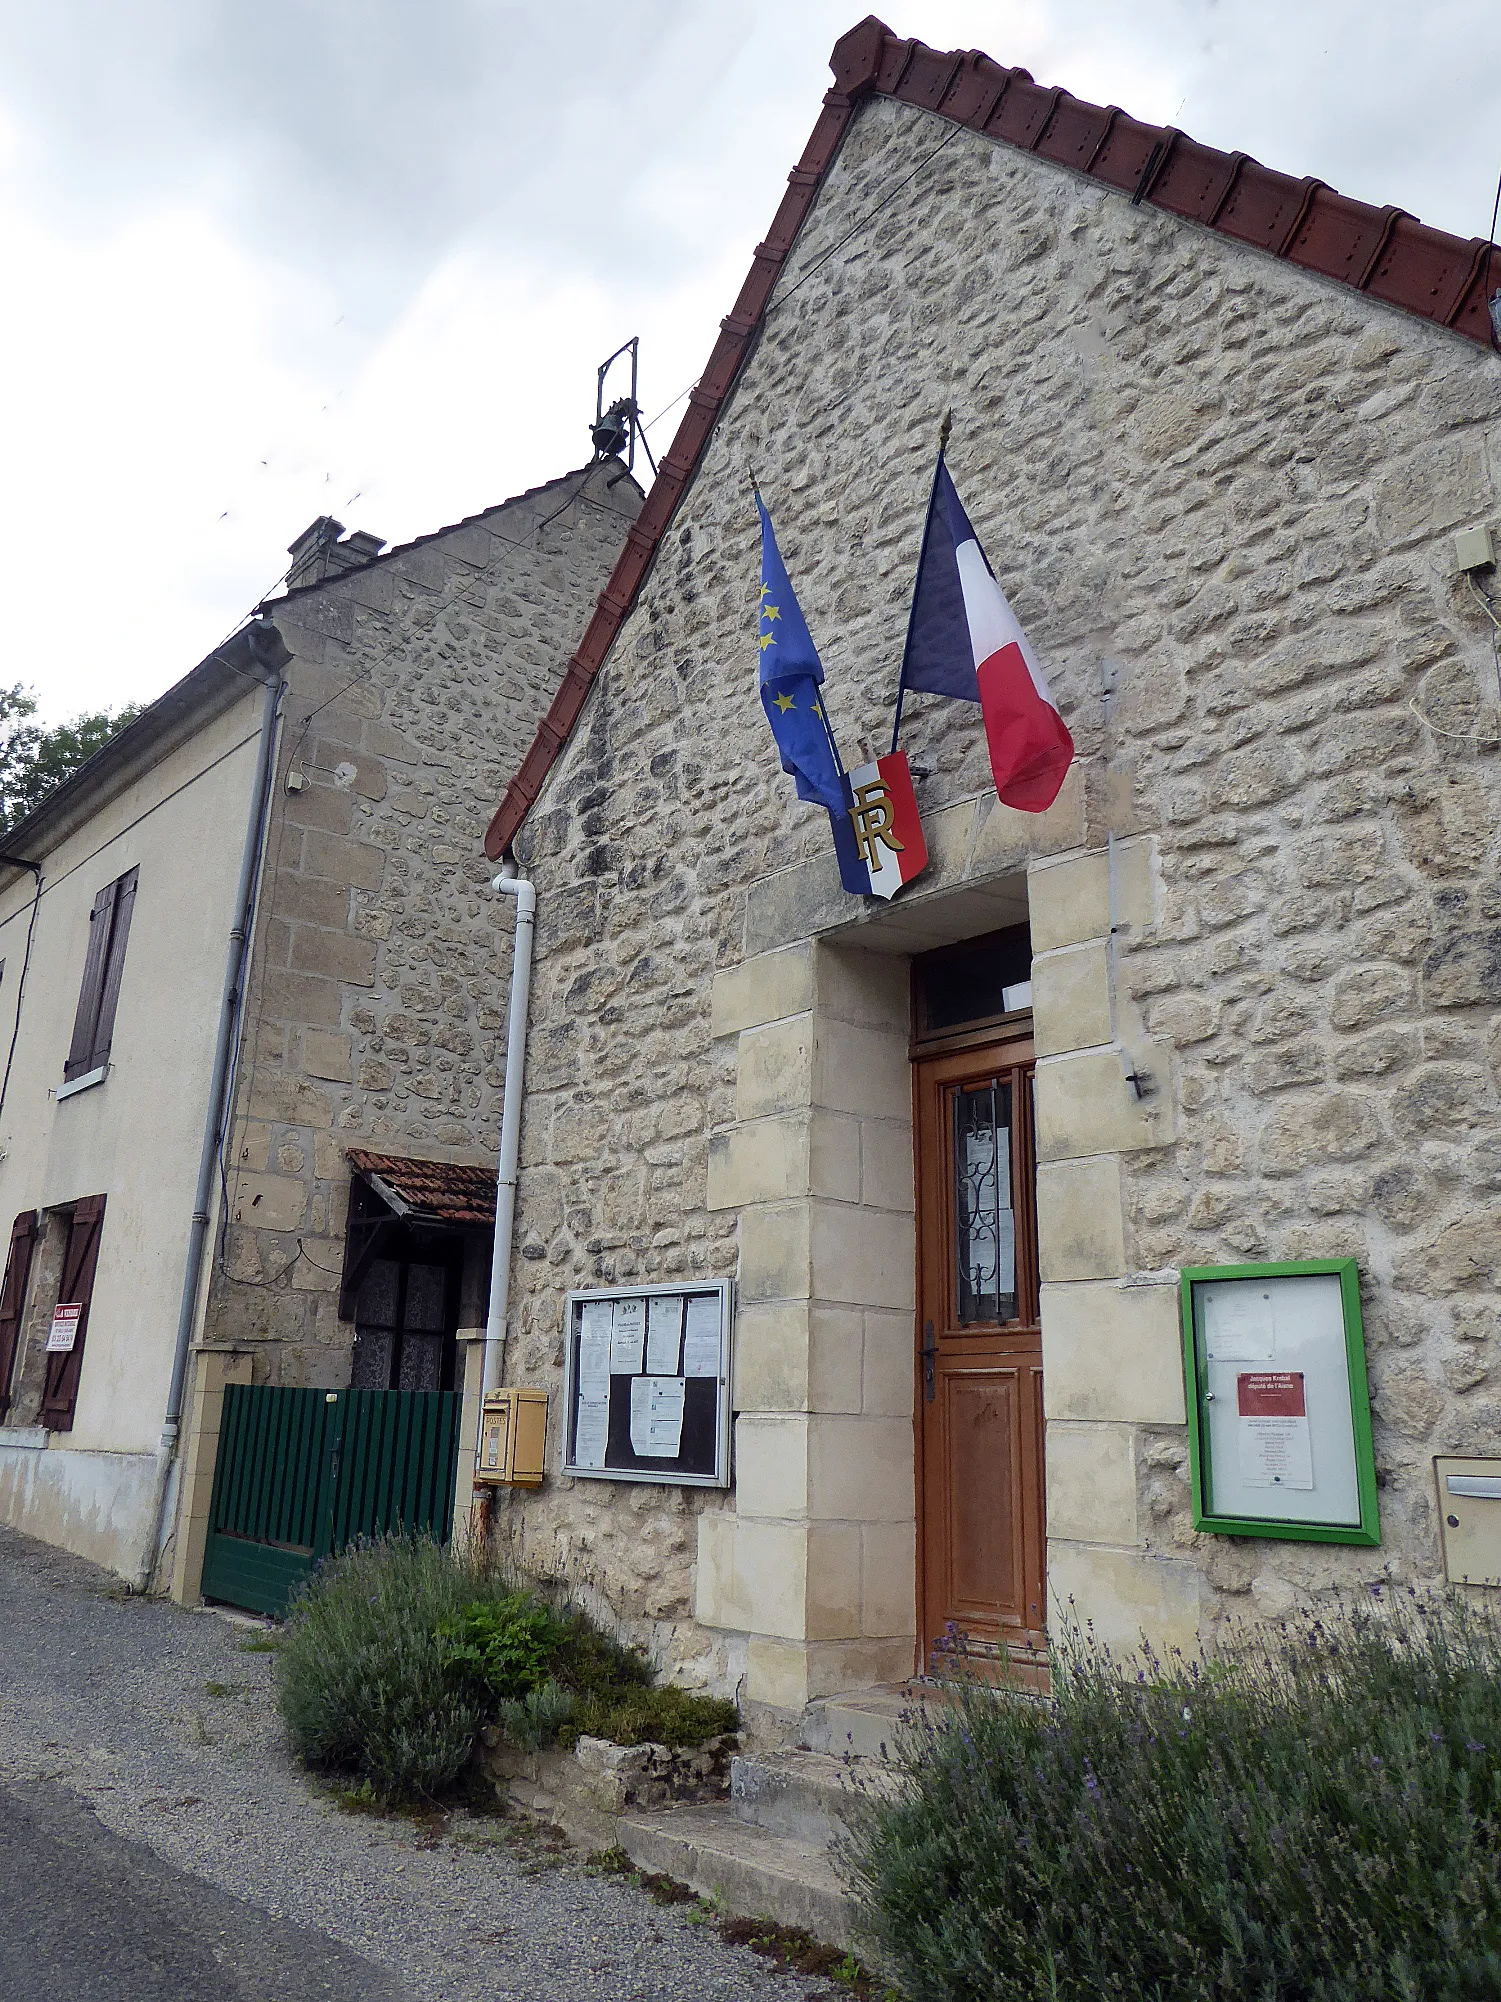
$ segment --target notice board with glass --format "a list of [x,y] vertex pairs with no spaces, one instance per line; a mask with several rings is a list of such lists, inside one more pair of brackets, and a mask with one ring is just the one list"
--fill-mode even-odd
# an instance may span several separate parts
[[1380,1535],[1357,1265],[1353,1260],[1311,1261],[1189,1268],[1182,1272],[1181,1292],[1194,1526],[1203,1532],[1376,1545]]
[[562,1472],[579,1477],[724,1487],[730,1483],[730,1346],[733,1283],[725,1280],[571,1292],[565,1304],[565,1392]]

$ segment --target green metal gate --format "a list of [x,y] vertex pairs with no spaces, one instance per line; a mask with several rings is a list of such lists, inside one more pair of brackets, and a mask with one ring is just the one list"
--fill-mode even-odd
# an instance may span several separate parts
[[203,1596],[264,1613],[283,1614],[290,1591],[319,1561],[357,1539],[395,1533],[426,1534],[446,1543],[451,1534],[461,1398],[459,1392],[322,1391],[233,1384],[226,1386],[201,1588]]

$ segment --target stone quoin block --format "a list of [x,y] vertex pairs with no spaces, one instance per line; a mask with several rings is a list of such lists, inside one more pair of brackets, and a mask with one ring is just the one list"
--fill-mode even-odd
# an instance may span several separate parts
[[1047,1424],[1045,1441],[1047,1527],[1049,1536],[1076,1542],[1131,1546],[1138,1540],[1136,1488],[1135,1431],[1130,1425],[1052,1420]]
[[916,1631],[916,1526],[909,1513],[906,1519],[863,1523],[861,1534],[861,1614],[864,1632],[871,1637],[912,1637]]
[[1120,1159],[1114,1153],[1079,1159],[1040,1163],[1036,1175],[1040,1274],[1044,1281],[1116,1278],[1126,1271]]
[[[1033,950],[1036,954],[1110,935],[1110,871],[1107,853],[1098,849],[1091,853],[1033,865],[1028,870],[1027,891]],[[1150,842],[1140,839],[1117,843],[1115,854],[1117,922],[1138,932],[1153,920],[1155,900]]]
[[714,975],[711,1004],[711,1033],[716,1039],[808,1011],[813,1000],[812,947],[808,942],[785,949],[761,955]]
[[797,1015],[740,1033],[737,1051],[736,1115],[746,1121],[772,1113],[805,1109],[812,1103],[814,1028],[812,1015]]
[[776,1416],[741,1414],[735,1422],[736,1501],[739,1518],[762,1517],[784,1520],[807,1516],[809,1508],[808,1463],[808,1419],[803,1415]]
[[695,1616],[709,1626],[797,1639],[805,1638],[808,1567],[807,1525],[803,1523],[745,1520],[725,1510],[698,1517]]
[[1102,942],[1092,942],[1033,956],[1032,967],[1034,1039],[1038,1056],[1051,1056],[1109,1043],[1112,1031],[1107,946]]
[[809,1254],[813,1295],[819,1300],[912,1310],[915,1306],[915,1243],[911,1215],[894,1216],[860,1207],[816,1201],[809,1204]]
[[1178,1293],[1171,1283],[1082,1282],[1041,1286],[1045,1405],[1048,1418],[1167,1424],[1186,1424]]
[[1120,1052],[1106,1048],[1039,1060],[1036,1073],[1036,1129],[1038,1163],[1163,1146],[1171,1140],[1173,1128],[1171,1096],[1161,1091],[1139,1100],[1127,1079]]
[[1201,1572],[1191,1563],[1050,1538],[1046,1557],[1050,1626],[1061,1631],[1071,1622],[1081,1626],[1087,1618],[1098,1640],[1109,1646],[1118,1660],[1141,1648],[1144,1632],[1158,1654],[1174,1646],[1190,1654],[1198,1647],[1201,1611],[1208,1593]]

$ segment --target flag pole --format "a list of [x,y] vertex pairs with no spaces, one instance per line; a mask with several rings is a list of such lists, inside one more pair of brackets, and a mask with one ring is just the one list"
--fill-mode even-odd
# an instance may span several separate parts
[[[923,537],[919,555],[919,576],[921,572],[921,556],[926,547],[928,527],[937,495],[939,478],[944,465],[946,448],[952,431],[953,413],[951,406],[946,412],[940,429],[939,450],[924,525]],[[894,755],[897,749],[903,710],[905,684],[900,671],[890,752]],[[915,578],[902,664],[904,670],[917,603],[917,582]]]

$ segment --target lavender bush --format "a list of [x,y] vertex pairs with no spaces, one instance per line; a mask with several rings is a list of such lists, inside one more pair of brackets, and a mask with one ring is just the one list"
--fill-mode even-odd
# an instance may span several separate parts
[[1376,1595],[1336,1613],[1255,1633],[1215,1660],[1115,1660],[1085,1630],[1056,1651],[1051,1707],[956,1676],[951,1701],[911,1719],[899,1744],[906,1788],[854,1815],[840,1858],[865,1911],[872,1944],[911,2002],[1332,2002],[1465,2002],[1501,1996],[1501,1624],[1491,1609],[1463,1599]]

